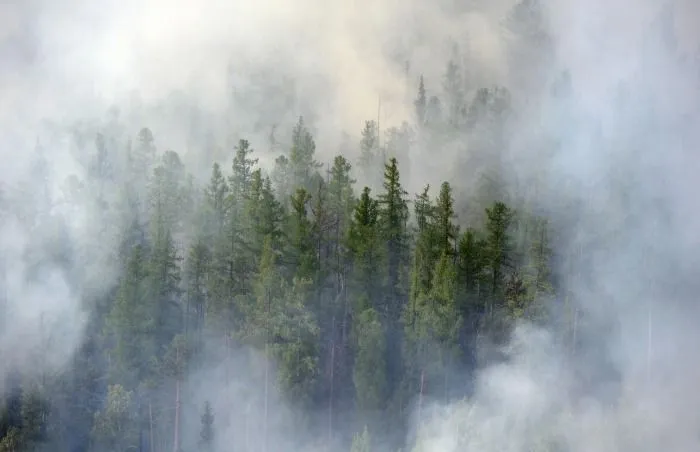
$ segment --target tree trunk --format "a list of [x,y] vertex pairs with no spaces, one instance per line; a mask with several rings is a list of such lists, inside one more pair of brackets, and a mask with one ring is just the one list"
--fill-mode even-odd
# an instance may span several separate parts
[[332,442],[333,432],[333,409],[334,387],[335,346],[335,344],[332,340],[331,344],[330,371],[330,393],[329,402],[328,425],[328,440],[329,448]]
[[420,385],[419,399],[418,406],[418,422],[421,423],[422,409],[423,402],[424,384],[424,370],[421,370]]
[[153,401],[149,400],[149,440],[150,452],[155,452],[154,429],[153,415],[152,406],[152,402]]
[[268,418],[268,391],[269,381],[268,383],[269,375],[269,347],[266,341],[265,348],[265,359],[264,392],[264,409],[263,432],[263,452],[267,452]]
[[180,382],[179,377],[176,381],[175,390],[176,395],[175,406],[174,434],[173,452],[180,452],[181,448],[180,447],[180,412],[181,406],[180,389]]

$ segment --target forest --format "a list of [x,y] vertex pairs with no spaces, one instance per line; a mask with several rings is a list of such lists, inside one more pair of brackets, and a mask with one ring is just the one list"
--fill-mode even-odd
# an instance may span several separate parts
[[[160,137],[146,123],[132,130],[113,113],[105,120],[77,123],[38,138],[31,160],[31,178],[17,186],[1,186],[0,221],[26,232],[30,238],[23,253],[22,281],[54,281],[57,272],[68,284],[40,296],[49,298],[64,290],[78,294],[81,320],[41,318],[41,322],[62,322],[63,337],[42,336],[21,361],[31,364],[4,371],[0,412],[0,452],[317,451],[434,451],[474,444],[468,437],[444,448],[422,442],[422,433],[443,408],[472,398],[480,391],[479,369],[515,360],[509,346],[529,328],[544,329],[576,380],[566,394],[592,394],[615,373],[597,337],[616,326],[586,308],[583,285],[595,286],[611,306],[621,297],[595,277],[601,261],[630,252],[620,237],[636,227],[633,180],[648,169],[611,167],[602,209],[586,187],[571,191],[567,174],[556,174],[555,155],[568,145],[566,126],[558,126],[523,144],[522,119],[534,113],[518,87],[474,84],[457,45],[433,85],[415,67],[406,73],[412,90],[407,116],[399,125],[383,126],[378,117],[366,120],[354,139],[333,149],[317,149],[316,124],[297,112],[292,123],[270,128],[267,143],[256,143],[237,130],[215,144],[202,139],[188,151],[208,156],[206,177],[188,163],[183,151],[159,146]],[[523,42],[534,43],[540,59],[548,61],[550,38],[537,26],[539,2],[522,0],[509,12],[507,27]],[[535,97],[557,107],[549,121],[574,122],[572,72],[563,67],[545,81]],[[51,148],[66,139],[80,170],[60,182],[60,196],[54,196]],[[74,329],[83,331],[66,365],[35,372],[25,370],[47,359],[47,353]],[[520,451],[568,451],[554,428],[520,435]],[[1,263],[0,326],[8,331],[14,273],[10,257]],[[619,144],[594,123],[587,146],[609,149]],[[637,240],[634,251],[646,256],[664,247],[660,242]],[[515,148],[533,145],[538,161],[513,157]],[[622,86],[614,114],[630,118]],[[80,220],[90,226],[80,231],[92,240],[76,240],[71,225]],[[649,130],[663,129],[653,118],[633,118]],[[641,269],[642,291],[660,290],[645,278]],[[421,165],[445,168],[421,175]],[[644,205],[646,215],[664,207]]]

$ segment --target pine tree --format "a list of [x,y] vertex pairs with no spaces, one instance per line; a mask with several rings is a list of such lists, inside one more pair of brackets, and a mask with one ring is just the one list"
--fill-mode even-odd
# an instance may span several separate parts
[[450,256],[455,255],[456,242],[458,235],[458,227],[452,222],[456,216],[454,210],[454,203],[451,186],[448,182],[444,182],[441,187],[440,193],[435,208],[435,224],[438,255],[443,254]]
[[121,279],[114,304],[107,319],[107,332],[114,345],[114,356],[111,360],[111,369],[114,380],[122,382],[132,389],[147,376],[148,367],[144,364],[155,352],[155,345],[152,334],[155,322],[147,297],[147,267],[142,247],[136,246],[132,251],[124,274]]
[[125,390],[121,385],[111,385],[108,389],[105,407],[95,415],[92,435],[96,443],[103,450],[108,450],[116,452],[124,452],[138,448],[138,438],[135,413],[134,409],[133,392]]
[[379,292],[382,280],[381,275],[381,270],[383,266],[383,255],[380,251],[379,210],[378,201],[372,198],[370,189],[365,187],[354,211],[353,220],[348,233],[348,246],[351,254],[352,268],[352,281],[359,300],[363,301],[362,305],[357,307],[360,311],[366,307],[373,306],[378,309],[380,308],[379,299]]
[[137,135],[137,141],[138,143],[130,154],[132,166],[129,169],[132,174],[135,174],[145,178],[150,170],[156,159],[156,149],[154,144],[155,140],[152,131],[148,128],[142,128]]
[[201,417],[200,442],[200,446],[202,450],[209,451],[213,450],[214,436],[214,423],[215,419],[211,405],[209,401],[205,401],[204,407],[204,411]]
[[506,268],[512,267],[511,255],[512,251],[512,247],[509,235],[509,230],[513,220],[514,215],[513,211],[502,202],[496,202],[492,207],[486,209],[487,223],[486,222],[487,240],[487,260],[489,269],[491,276],[489,284],[492,297],[496,298],[502,291]]
[[186,291],[186,316],[185,331],[189,333],[190,329],[200,337],[204,326],[205,315],[207,306],[207,299],[206,280],[211,260],[211,256],[210,251],[201,239],[191,245],[186,264],[185,273],[187,290]]
[[416,224],[415,241],[413,252],[413,267],[411,271],[409,301],[407,307],[408,311],[404,313],[404,322],[410,331],[414,326],[417,314],[417,301],[430,290],[435,261],[436,240],[435,215],[435,208],[429,195],[430,186],[428,184],[421,194],[417,195],[414,204],[414,212]]
[[417,96],[414,102],[415,112],[417,123],[422,126],[425,122],[426,111],[427,103],[427,96],[425,87],[424,82],[424,78],[422,74],[419,79],[418,92]]
[[281,245],[282,233],[281,227],[284,214],[283,209],[276,197],[272,187],[271,180],[267,177],[263,178],[261,170],[257,169],[253,174],[250,197],[247,206],[246,212],[250,222],[250,227],[249,232],[250,238],[249,242],[253,252],[252,257],[256,265],[264,247],[264,243],[268,238],[272,240],[273,247],[278,250]]
[[387,375],[385,365],[386,344],[382,325],[374,308],[368,307],[357,315],[354,330],[357,351],[355,358],[355,365],[353,371],[353,378],[356,394],[356,403],[359,410],[365,414],[376,413],[383,408],[387,395]]
[[[258,158],[250,158],[254,151],[247,140],[241,139],[235,149],[235,155],[232,165],[232,174],[229,178],[229,186],[232,197],[231,201],[234,206],[241,206],[249,196],[252,181],[254,169],[258,162]],[[237,207],[236,212],[239,213],[243,210]]]
[[329,207],[336,220],[335,224],[336,246],[340,246],[340,242],[344,231],[346,231],[352,218],[353,212],[356,202],[353,186],[357,180],[352,178],[351,173],[352,165],[342,156],[338,155],[334,159],[333,165],[330,171],[330,177],[328,185]]
[[297,278],[304,279],[315,280],[318,267],[318,256],[315,249],[312,237],[312,224],[309,218],[308,211],[308,204],[311,199],[311,195],[303,188],[298,188],[295,194],[291,199],[291,214],[289,218],[288,251],[288,261],[290,265],[291,274]]
[[382,238],[386,245],[387,266],[386,297],[386,304],[383,308],[385,313],[390,319],[397,320],[400,316],[402,291],[400,283],[408,254],[408,240],[406,228],[408,217],[408,209],[405,197],[407,193],[401,185],[397,160],[393,158],[385,165],[384,180],[384,191],[379,197],[379,221]]
[[458,273],[458,281],[460,281],[460,311],[464,319],[470,319],[470,330],[473,332],[476,328],[476,319],[485,311],[479,304],[484,289],[489,285],[485,273],[488,258],[487,251],[487,244],[484,239],[480,238],[476,230],[470,228],[465,231],[460,240],[458,247],[459,256]]
[[148,265],[148,296],[151,312],[150,318],[154,320],[155,345],[160,349],[168,345],[175,335],[182,331],[183,309],[180,298],[182,291],[180,287],[181,277],[180,258],[171,234],[169,230],[165,230],[161,227],[158,231]]
[[450,126],[455,129],[460,128],[464,122],[466,112],[463,82],[461,73],[462,69],[458,62],[456,49],[454,49],[453,54],[448,63],[444,74],[443,87],[444,98],[448,104],[447,118]]
[[214,239],[223,234],[227,212],[227,199],[229,188],[225,178],[218,163],[213,164],[209,185],[205,188],[206,213],[211,216],[212,220],[211,225],[205,230],[205,234],[213,244]]
[[181,223],[183,206],[185,199],[185,170],[178,154],[173,151],[166,151],[162,156],[160,164],[155,168],[151,179],[150,204],[153,229],[161,227],[173,231],[178,231]]
[[21,401],[22,437],[24,443],[27,449],[36,448],[46,439],[46,429],[50,408],[45,394],[42,394],[42,388],[37,384],[28,383],[23,389]]
[[283,207],[287,207],[289,198],[293,192],[294,180],[289,159],[285,155],[281,155],[275,159],[275,160],[271,178],[274,186],[274,190],[277,194],[282,203]]
[[549,236],[549,226],[546,219],[536,218],[533,225],[528,260],[523,277],[523,282],[527,291],[527,303],[523,310],[522,314],[532,321],[544,321],[546,317],[546,308],[552,301],[555,292],[552,280],[551,263],[552,253]]
[[365,121],[365,126],[361,132],[360,151],[360,155],[358,165],[364,172],[371,171],[380,162],[379,147],[379,139],[377,123],[373,120]]
[[361,433],[356,433],[353,437],[351,452],[371,452],[371,441],[369,431],[366,425]]
[[314,174],[322,165],[315,160],[316,145],[312,135],[306,127],[302,116],[300,117],[293,131],[292,142],[292,146],[289,157],[289,164],[291,171],[293,187],[302,187],[308,190],[312,189],[312,181]]

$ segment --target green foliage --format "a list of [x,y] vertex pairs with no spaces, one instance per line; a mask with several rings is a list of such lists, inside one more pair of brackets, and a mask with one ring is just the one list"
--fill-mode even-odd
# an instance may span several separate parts
[[45,439],[46,433],[46,422],[48,418],[50,409],[45,396],[37,385],[32,385],[25,388],[22,393],[21,406],[22,433],[25,444],[35,444],[40,442]]
[[107,333],[114,345],[114,356],[111,362],[114,381],[120,381],[130,387],[135,387],[139,381],[147,376],[148,368],[148,360],[155,351],[152,336],[155,326],[155,320],[147,298],[147,270],[143,248],[137,245],[132,252],[118,289],[116,298],[107,320]]
[[376,302],[382,280],[381,271],[384,255],[381,251],[380,244],[379,215],[378,202],[372,198],[370,189],[365,186],[359,201],[354,210],[353,219],[348,232],[348,245],[353,265],[352,270],[352,282],[359,295],[370,302]]
[[308,205],[312,197],[304,188],[298,188],[295,194],[291,199],[291,214],[289,218],[288,249],[288,260],[292,263],[291,267],[295,270],[289,273],[297,278],[314,280],[313,279],[318,268],[318,255],[315,248],[312,233],[312,224],[309,218],[308,209]]
[[248,198],[252,182],[254,168],[258,162],[258,158],[250,158],[254,151],[247,140],[241,139],[235,149],[235,155],[232,165],[232,174],[229,178],[229,187],[233,198],[231,200],[234,205],[238,205]]
[[363,412],[371,412],[381,409],[386,399],[388,386],[385,361],[386,345],[383,328],[377,312],[369,306],[357,315],[354,330],[356,345],[355,365],[353,372],[353,378],[356,394],[356,402],[359,409]]
[[204,234],[211,242],[217,236],[222,234],[225,226],[227,210],[227,200],[229,187],[218,163],[214,163],[209,184],[205,189],[205,214],[208,220],[205,224]]
[[318,345],[319,329],[314,315],[305,308],[305,298],[311,281],[297,280],[292,287],[283,284],[284,300],[274,300],[275,310],[271,312],[269,331],[270,351],[278,366],[278,382],[284,393],[294,402],[303,407],[308,405],[311,401],[312,391],[319,375],[318,362]]
[[162,157],[160,163],[153,171],[153,175],[151,179],[150,196],[151,211],[153,212],[152,233],[155,237],[164,230],[177,230],[180,226],[183,208],[190,208],[186,202],[185,169],[178,154],[173,151],[166,151]]
[[289,156],[289,166],[292,179],[292,185],[295,187],[302,187],[308,190],[312,189],[312,182],[315,171],[323,165],[315,160],[316,145],[312,135],[307,128],[302,117],[300,117],[293,131],[292,142],[292,147]]
[[371,440],[369,432],[366,425],[361,433],[356,433],[353,437],[351,452],[371,452],[372,449],[371,444]]
[[0,452],[17,452],[25,449],[25,440],[23,436],[22,430],[18,427],[11,427],[4,436],[0,440]]
[[493,302],[497,302],[497,297],[502,296],[505,271],[513,266],[512,257],[513,247],[509,236],[509,232],[515,213],[502,202],[496,202],[492,207],[486,209],[487,220],[486,227],[487,236],[486,241],[486,249],[487,263],[491,277],[489,282],[491,293],[494,298]]
[[384,180],[383,185],[384,191],[378,198],[378,220],[380,233],[382,240],[386,245],[385,249],[387,262],[386,272],[387,302],[383,309],[389,318],[398,319],[401,312],[401,288],[400,284],[408,257],[408,243],[407,224],[409,211],[405,197],[407,193],[402,187],[396,158],[392,158],[389,163],[385,165]]
[[199,443],[201,448],[204,450],[211,450],[214,442],[214,423],[215,419],[211,405],[209,401],[206,401],[204,407],[204,411],[201,417],[200,439]]
[[376,121],[371,120],[369,121],[365,121],[365,125],[361,133],[360,150],[360,155],[358,165],[364,171],[370,171],[377,166],[377,164],[381,162],[381,157],[380,153],[378,127]]
[[[442,89],[430,96],[421,75],[411,120],[380,133],[378,121],[365,121],[359,145],[359,173],[354,173],[349,154],[357,154],[357,143],[347,136],[347,152],[321,164],[310,128],[300,116],[285,150],[274,137],[271,144],[278,155],[269,174],[247,139],[237,139],[228,164],[213,163],[208,181],[197,181],[176,151],[158,151],[151,129],[141,128],[132,146],[106,128],[81,133],[86,179],[72,176],[65,181],[65,198],[80,208],[97,191],[99,202],[86,204],[91,220],[111,226],[101,246],[119,242],[108,254],[115,257],[116,282],[96,296],[79,284],[74,286],[89,314],[84,348],[64,374],[46,377],[40,385],[25,377],[0,411],[0,451],[28,450],[71,437],[81,438],[59,450],[120,451],[169,449],[177,427],[195,429],[181,436],[197,439],[196,414],[186,412],[193,378],[220,348],[227,378],[258,369],[234,358],[234,349],[244,345],[265,354],[265,378],[298,413],[328,411],[329,437],[339,437],[333,430],[337,412],[370,424],[376,445],[405,426],[412,413],[406,409],[420,397],[449,397],[451,369],[474,365],[466,359],[480,335],[496,332],[504,337],[516,319],[542,323],[557,292],[551,269],[554,254],[551,225],[527,210],[536,199],[505,204],[514,189],[503,180],[509,169],[500,154],[507,149],[510,92],[502,87],[476,88],[473,99],[465,98],[469,85],[461,57],[455,52],[445,68]],[[404,180],[398,166],[414,169],[412,145],[432,151],[436,165],[463,165],[462,155],[485,157],[485,168],[476,169],[476,177],[488,175],[488,183],[472,193],[459,184],[462,173],[431,194],[429,180]],[[49,211],[48,168],[40,153],[34,175],[43,199],[31,218],[46,224],[38,215]],[[201,415],[200,449],[212,449],[215,434],[212,406],[207,402]],[[70,252],[62,248],[48,254],[74,278],[79,271],[71,268]],[[367,427],[353,438],[352,451],[371,450]],[[404,186],[425,186],[410,202]],[[212,133],[205,148],[221,149]],[[407,171],[413,179],[431,171]],[[355,177],[370,186],[357,191]],[[95,150],[89,157],[87,147],[94,136]],[[514,9],[520,15],[527,13],[523,2]]]
[[94,415],[93,437],[95,442],[106,450],[118,452],[126,452],[136,447],[138,438],[136,428],[136,421],[133,398],[133,392],[125,390],[122,385],[109,385],[105,407]]
[[440,254],[446,254],[450,256],[455,254],[455,243],[457,239],[459,230],[453,222],[456,217],[454,210],[454,201],[452,195],[452,189],[449,183],[444,182],[441,187],[434,211],[437,246],[437,252]]
[[421,75],[419,79],[418,90],[417,96],[414,102],[415,111],[416,119],[419,125],[424,125],[427,103],[427,98],[423,75]]

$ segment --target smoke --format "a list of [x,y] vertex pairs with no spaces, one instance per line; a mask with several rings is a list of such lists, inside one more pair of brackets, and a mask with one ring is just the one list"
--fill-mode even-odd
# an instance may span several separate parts
[[[502,1],[464,7],[465,2],[270,0],[251,2],[169,0],[77,2],[34,1],[0,3],[0,153],[6,197],[0,228],[0,245],[5,273],[3,327],[0,337],[0,378],[14,370],[41,372],[60,369],[79,345],[85,320],[84,291],[97,294],[109,287],[114,275],[105,252],[111,240],[103,240],[91,199],[72,200],[56,210],[43,213],[33,170],[35,137],[46,131],[46,117],[61,126],[83,118],[102,118],[108,106],[116,105],[131,136],[143,125],[152,128],[160,149],[190,150],[189,161],[210,163],[210,156],[198,155],[189,135],[213,132],[222,143],[234,131],[264,150],[270,126],[288,125],[303,113],[313,125],[322,159],[334,153],[344,132],[355,137],[366,119],[379,118],[383,128],[411,118],[418,73],[424,74],[431,94],[438,92],[452,40],[459,42],[475,85],[524,85],[513,94],[520,108],[506,153],[512,180],[542,183],[540,197],[555,225],[566,232],[558,248],[575,262],[560,262],[559,274],[579,275],[567,284],[576,309],[577,344],[565,348],[552,332],[522,324],[506,349],[507,361],[480,371],[475,396],[469,401],[423,409],[415,430],[426,451],[473,450],[524,450],[550,440],[571,451],[654,450],[691,450],[698,444],[695,386],[699,370],[691,358],[698,340],[695,326],[698,216],[695,212],[698,134],[691,129],[698,116],[696,4],[689,0],[659,2],[623,0],[546,2],[542,23],[551,43],[551,57],[536,63],[502,32],[502,24],[514,2]],[[219,399],[214,408],[232,426],[240,422],[243,405],[228,408],[227,403],[260,386],[259,374],[240,367],[236,379],[223,378],[219,368],[206,369],[197,379],[208,382],[191,399]],[[471,145],[447,147],[439,159],[419,145],[412,153],[411,179],[423,185],[467,170],[450,168],[454,157]],[[52,171],[44,183],[50,200],[64,199],[63,180],[82,171],[67,143],[44,154]],[[566,69],[572,82],[567,96],[551,96],[547,88]],[[71,273],[52,260],[72,256]],[[28,181],[30,196],[13,190]],[[30,278],[38,261],[41,265],[40,277]],[[72,245],[70,250],[56,250],[56,243]],[[280,439],[292,434],[280,426]]]
[[[574,315],[567,320],[579,336],[573,346],[562,342],[560,334],[520,324],[505,350],[506,362],[487,366],[478,373],[475,397],[463,402],[427,408],[415,424],[422,451],[476,450],[485,451],[563,450],[572,451],[659,450],[690,450],[698,447],[695,380],[700,369],[691,357],[699,339],[694,323],[698,317],[696,216],[694,207],[697,135],[690,124],[697,118],[697,66],[694,60],[699,38],[683,24],[696,7],[686,2],[618,2],[548,2],[546,12],[548,31],[557,50],[553,72],[567,69],[571,79],[570,96],[539,99],[530,118],[521,118],[517,129],[528,142],[510,148],[512,158],[525,164],[514,169],[516,176],[528,178],[544,163],[527,145],[554,138],[559,145],[546,164],[543,195],[549,208],[579,202],[577,222],[568,225],[569,262],[563,262],[558,272],[569,275],[569,297],[562,304],[576,300]],[[571,221],[571,207],[547,212],[559,225]]]
[[[2,109],[24,118],[50,117],[63,119],[101,115],[105,105],[118,105],[132,128],[148,124],[163,147],[186,150],[192,109],[201,112],[203,126],[225,136],[234,129],[263,148],[271,125],[290,126],[301,113],[315,127],[319,150],[326,158],[332,155],[344,131],[357,137],[365,119],[379,119],[384,129],[411,117],[419,70],[436,91],[440,90],[445,62],[452,50],[450,39],[461,43],[479,77],[492,82],[505,78],[506,66],[498,21],[491,20],[504,12],[509,2],[491,2],[480,9],[459,8],[447,2],[430,4],[417,0],[405,2],[322,2],[311,0],[293,2],[267,0],[253,4],[212,0],[203,3],[186,0],[137,2],[102,1],[97,3],[71,2],[69,9],[64,3],[33,1],[4,7],[6,68],[2,96],[13,101]],[[173,116],[173,93],[178,93],[187,108]],[[210,118],[226,113],[224,122]]]
[[[92,198],[79,183],[74,197],[66,200],[64,183],[70,175],[82,180],[85,169],[68,130],[81,120],[109,126],[117,119],[128,128],[117,132],[133,136],[143,125],[153,129],[159,149],[173,148],[190,158],[186,161],[211,165],[211,156],[189,152],[193,123],[201,124],[199,140],[212,131],[218,141],[229,144],[232,129],[264,150],[270,126],[289,127],[301,113],[314,128],[321,159],[332,156],[345,132],[357,136],[364,120],[379,117],[384,128],[410,117],[418,73],[405,67],[408,60],[439,87],[443,62],[451,50],[449,39],[462,40],[469,49],[482,77],[504,77],[505,64],[496,24],[487,14],[500,14],[506,7],[491,1],[483,11],[418,1],[354,2],[285,1],[235,2],[212,0],[67,2],[31,1],[0,3],[0,142],[5,209],[2,221],[3,254],[6,272],[6,305],[2,345],[3,355],[2,375],[19,366],[27,370],[30,359],[24,350],[53,346],[41,354],[53,363],[65,363],[79,342],[85,315],[82,290],[98,293],[111,287],[114,272],[107,251],[113,237],[106,239]],[[68,274],[41,254],[58,242],[71,249],[62,251],[72,259],[73,274]],[[35,172],[36,142],[51,141],[43,156],[49,172],[39,184]],[[29,277],[38,261],[45,267],[37,281]],[[39,249],[29,262],[29,250]],[[61,329],[57,340],[52,329]]]
[[32,154],[23,162],[5,148],[2,159],[18,164],[1,168],[2,192],[0,204],[0,355],[0,389],[4,389],[5,379],[14,372],[38,377],[52,375],[61,371],[81,342],[87,316],[84,300],[106,289],[109,283],[108,265],[103,266],[96,277],[89,273],[102,261],[95,259],[102,247],[94,248],[94,233],[88,225],[87,205],[77,205],[65,199],[57,179],[66,165],[45,160],[41,151]]

